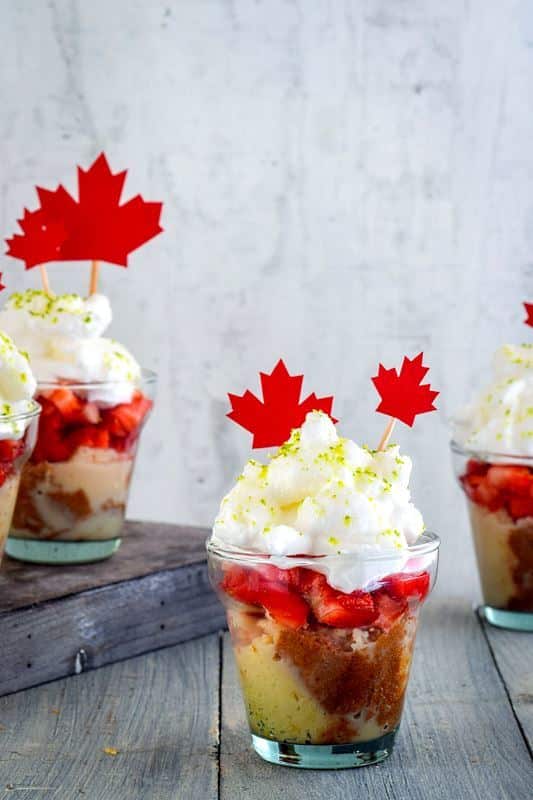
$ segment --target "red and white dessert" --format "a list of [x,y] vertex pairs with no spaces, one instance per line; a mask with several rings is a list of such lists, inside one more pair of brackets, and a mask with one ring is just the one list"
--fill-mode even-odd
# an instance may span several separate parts
[[533,345],[516,346],[506,345],[498,350],[494,359],[494,380],[475,401],[460,412],[455,421],[453,449],[456,457],[456,470],[460,483],[466,494],[484,601],[490,607],[506,611],[533,612]]
[[423,536],[423,518],[411,502],[408,486],[412,463],[393,445],[380,452],[358,447],[353,441],[339,437],[331,419],[324,413],[313,411],[266,465],[250,460],[230,493],[223,499],[208,547],[212,579],[226,608],[251,729],[256,736],[279,742],[320,745],[369,743],[395,732],[399,724],[411,662],[419,608],[431,589],[436,567],[437,543],[430,535]]
[[36,423],[40,407],[32,400],[36,385],[26,354],[20,351],[6,333],[0,332],[0,561],[11,523],[18,490],[21,470],[30,453],[35,441]]
[[43,292],[31,290],[12,295],[0,316],[1,322],[20,339],[30,354],[38,383],[36,398],[42,407],[38,438],[34,452],[23,473],[10,536],[20,539],[37,539],[63,541],[113,540],[120,534],[139,435],[152,405],[150,380],[143,375],[136,361],[123,346],[101,335],[111,320],[109,302],[101,295],[94,295],[86,300],[76,295],[49,296]]

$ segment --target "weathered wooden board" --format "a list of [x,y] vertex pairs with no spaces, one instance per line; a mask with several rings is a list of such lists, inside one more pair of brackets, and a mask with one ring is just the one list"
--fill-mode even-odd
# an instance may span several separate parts
[[220,629],[224,624],[223,612],[208,583],[204,544],[206,533],[204,529],[144,523],[129,523],[122,547],[112,559],[95,564],[79,566],[56,566],[24,565],[7,559],[0,573],[0,640],[2,647],[0,670],[0,695],[203,635]]
[[513,632],[492,627],[482,617],[481,622],[491,650],[523,734],[528,744],[531,753],[533,753],[533,634]]
[[182,645],[112,665],[85,675],[66,679],[0,698],[0,799],[11,800],[214,800],[217,796],[217,776],[219,636],[215,634]]
[[466,603],[458,601],[452,603],[434,597],[423,613],[404,717],[394,754],[382,764],[366,768],[333,772],[312,772],[272,766],[252,754],[229,639],[225,639],[222,677],[221,798],[265,800],[280,796],[317,800],[358,797],[382,797],[388,800],[480,800],[525,799],[531,796],[531,765],[528,753],[478,620]]

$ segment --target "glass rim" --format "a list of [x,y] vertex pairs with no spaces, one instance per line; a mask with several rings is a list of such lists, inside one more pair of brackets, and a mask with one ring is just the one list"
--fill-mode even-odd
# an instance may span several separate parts
[[45,389],[43,390],[62,388],[67,388],[73,390],[105,389],[105,388],[125,385],[140,385],[144,386],[156,384],[157,378],[157,372],[145,368],[141,368],[140,376],[138,380],[128,380],[124,379],[120,380],[90,381],[89,382],[62,380],[52,381],[41,381],[36,376],[37,386],[37,390]]
[[42,409],[40,404],[32,398],[30,401],[30,407],[26,411],[22,411],[14,414],[4,415],[0,415],[0,423],[8,423],[29,420],[39,415]]
[[480,460],[489,462],[492,461],[497,462],[505,459],[522,463],[530,463],[533,467],[533,456],[523,455],[514,453],[490,451],[479,448],[477,449],[464,446],[452,439],[450,442],[450,447],[453,453],[467,457],[472,456]]
[[279,559],[287,559],[294,560],[295,565],[302,562],[317,564],[331,563],[333,561],[341,559],[345,560],[349,559],[360,562],[388,562],[403,555],[410,557],[422,556],[437,551],[440,545],[440,539],[438,535],[429,531],[424,531],[415,544],[404,549],[379,553],[362,554],[358,553],[349,553],[314,555],[305,554],[291,555],[283,555],[268,553],[261,553],[224,546],[214,543],[210,535],[206,541],[206,547],[208,554],[217,556],[226,560],[235,561],[241,561],[249,563],[263,563],[268,560]]

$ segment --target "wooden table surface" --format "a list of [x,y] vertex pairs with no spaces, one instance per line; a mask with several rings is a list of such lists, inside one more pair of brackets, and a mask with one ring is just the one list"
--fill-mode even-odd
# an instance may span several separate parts
[[310,800],[366,798],[397,800],[526,800],[532,797],[533,693],[531,670],[533,662],[533,635],[506,632],[485,626],[465,601],[433,596],[423,611],[406,707],[394,755],[380,765],[334,772],[312,772],[268,765],[252,752],[227,634],[217,633],[0,698],[0,800],[138,800],[240,800],[271,800],[280,796]]

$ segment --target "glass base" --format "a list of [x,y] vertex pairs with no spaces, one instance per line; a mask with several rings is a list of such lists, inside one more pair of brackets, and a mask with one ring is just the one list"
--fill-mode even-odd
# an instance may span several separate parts
[[480,608],[480,612],[487,621],[492,625],[496,627],[517,631],[528,632],[533,632],[533,613],[499,609],[483,604]]
[[255,751],[265,760],[275,764],[310,769],[329,769],[350,768],[369,765],[381,762],[391,754],[393,748],[396,731],[392,731],[382,737],[366,742],[347,744],[317,745],[293,744],[274,741],[252,734],[252,741]]
[[26,562],[52,565],[88,563],[107,559],[117,551],[121,543],[121,538],[116,538],[108,540],[78,541],[36,540],[8,537],[4,553],[15,559]]

